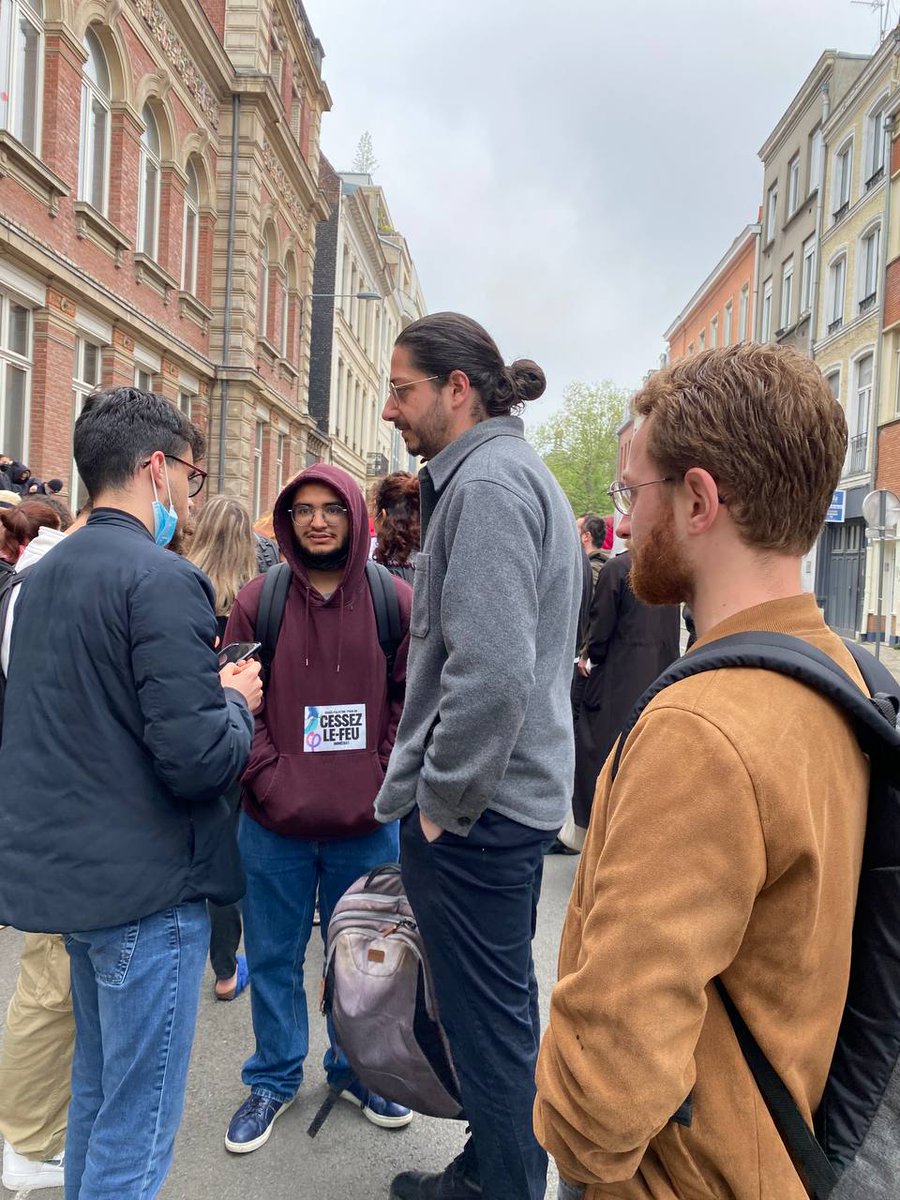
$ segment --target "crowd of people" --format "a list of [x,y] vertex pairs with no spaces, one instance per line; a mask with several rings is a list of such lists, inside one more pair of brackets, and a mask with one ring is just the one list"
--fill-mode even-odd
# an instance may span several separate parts
[[[733,633],[774,632],[802,639],[863,687],[859,668],[801,586],[800,562],[820,530],[846,452],[846,422],[818,368],[792,351],[748,344],[708,352],[653,374],[634,399],[636,430],[624,476],[609,489],[624,553],[611,553],[612,529],[595,513],[576,515],[526,437],[520,409],[545,391],[543,371],[529,359],[506,365],[492,337],[469,317],[443,312],[412,323],[397,338],[383,415],[425,467],[382,479],[368,499],[341,468],[317,463],[291,479],[256,529],[243,503],[224,494],[202,500],[204,437],[173,404],[153,394],[122,387],[89,396],[74,429],[74,457],[89,500],[76,517],[13,464],[0,521],[0,779],[0,918],[26,935],[0,1057],[0,1109],[5,1185],[25,1190],[64,1184],[66,1200],[153,1200],[171,1167],[207,956],[223,1002],[248,990],[255,1046],[240,1075],[246,1092],[223,1133],[231,1155],[259,1151],[309,1075],[309,1016],[303,969],[311,935],[357,878],[396,861],[427,957],[467,1126],[459,1155],[438,1174],[410,1167],[390,1183],[391,1200],[544,1200],[549,1152],[559,1167],[561,1200],[802,1199],[808,1192],[733,1034],[720,984],[751,1028],[809,1124],[822,1096],[846,996],[868,794],[869,764],[843,714],[804,683],[749,665],[675,681],[628,720],[639,697],[680,655],[680,606],[689,603],[698,652]],[[544,1036],[532,952],[545,854],[580,854]],[[334,1093],[380,1130],[406,1127],[414,1112],[356,1078],[329,1022],[324,1074]],[[386,647],[374,588],[395,594],[400,630]]]

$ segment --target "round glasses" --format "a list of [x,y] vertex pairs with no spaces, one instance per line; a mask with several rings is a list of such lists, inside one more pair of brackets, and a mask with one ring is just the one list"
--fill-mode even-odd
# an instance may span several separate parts
[[335,502],[320,506],[316,506],[305,503],[297,503],[288,510],[295,525],[305,525],[312,521],[316,513],[320,513],[328,526],[336,526],[347,516],[348,510],[345,505]]
[[626,485],[620,482],[613,483],[606,492],[617,511],[623,515],[630,515],[635,499],[634,493],[641,488],[657,484],[674,482],[673,477],[665,477],[634,485]]

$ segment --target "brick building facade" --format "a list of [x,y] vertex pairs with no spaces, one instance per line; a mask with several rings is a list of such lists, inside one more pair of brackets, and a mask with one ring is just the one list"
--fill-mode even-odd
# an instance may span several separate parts
[[19,35],[6,40],[0,136],[0,450],[27,461],[36,475],[76,481],[71,452],[72,427],[84,398],[94,387],[133,384],[154,389],[180,404],[207,433],[212,484],[248,500],[255,513],[270,506],[281,481],[317,453],[307,403],[309,328],[303,321],[303,297],[311,292],[316,225],[327,213],[318,185],[320,120],[331,103],[321,75],[322,51],[299,0],[210,0],[180,4],[158,1],[12,0],[5,15]]
[[747,225],[734,241],[720,261],[694,294],[664,334],[667,344],[667,356],[669,363],[705,350],[754,339],[754,285],[760,227],[757,223]]

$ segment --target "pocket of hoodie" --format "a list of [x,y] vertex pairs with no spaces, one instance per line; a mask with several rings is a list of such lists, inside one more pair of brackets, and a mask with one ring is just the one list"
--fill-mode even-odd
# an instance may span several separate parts
[[370,810],[383,779],[383,773],[376,751],[365,748],[331,753],[282,754],[271,783],[261,804],[269,820],[305,823],[309,819],[309,831],[320,829],[324,836],[333,836],[348,824],[354,825],[360,814]]
[[431,554],[419,552],[416,557],[414,590],[409,629],[411,636],[422,638],[427,637],[430,627],[430,594]]

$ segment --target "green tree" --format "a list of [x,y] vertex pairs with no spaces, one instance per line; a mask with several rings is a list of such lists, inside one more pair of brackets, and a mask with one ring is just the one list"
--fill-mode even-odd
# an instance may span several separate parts
[[570,384],[564,392],[562,409],[530,433],[531,441],[560,484],[577,515],[588,510],[603,515],[611,512],[611,503],[606,493],[617,474],[618,450],[617,430],[625,414],[629,392],[607,380],[594,385],[577,382]]

